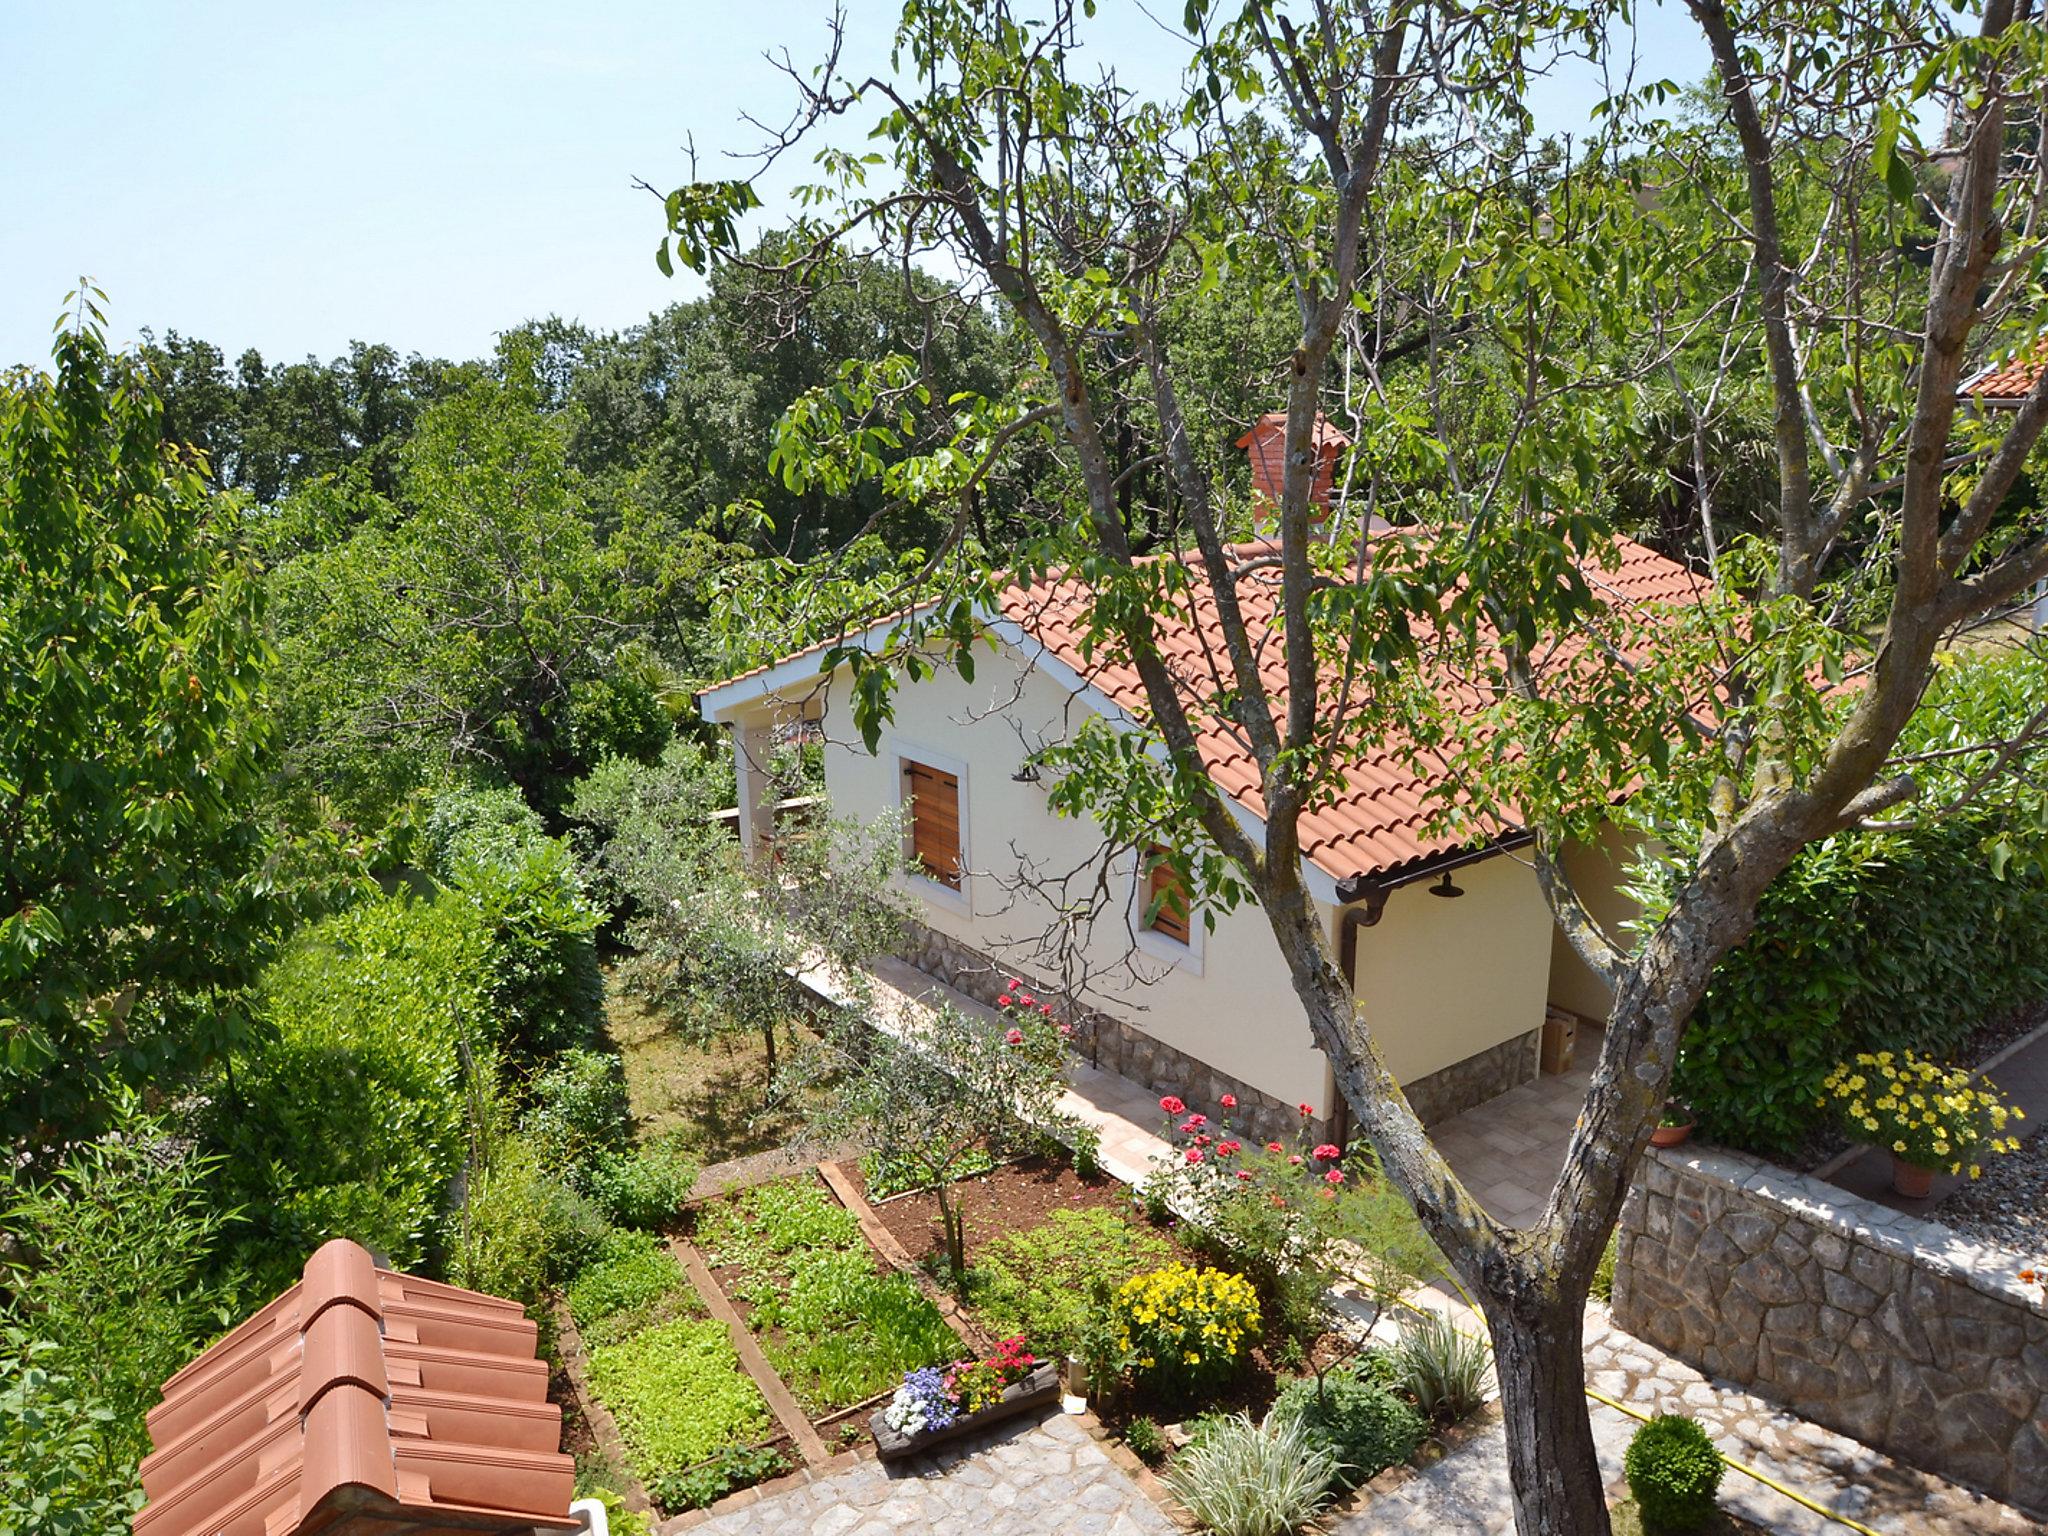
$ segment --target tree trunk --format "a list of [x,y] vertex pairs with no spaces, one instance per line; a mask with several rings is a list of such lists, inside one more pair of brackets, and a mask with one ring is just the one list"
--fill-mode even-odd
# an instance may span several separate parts
[[1610,1529],[1602,1474],[1596,1456],[1584,1388],[1583,1307],[1568,1298],[1531,1308],[1496,1306],[1489,1318],[1501,1398],[1517,1531],[1520,1536],[1608,1536]]

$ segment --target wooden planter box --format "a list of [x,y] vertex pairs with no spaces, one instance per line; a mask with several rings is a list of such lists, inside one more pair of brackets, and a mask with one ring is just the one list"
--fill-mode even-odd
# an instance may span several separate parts
[[1001,1397],[989,1406],[960,1418],[945,1428],[911,1437],[902,1434],[885,1421],[885,1408],[876,1410],[871,1419],[871,1427],[881,1459],[889,1461],[922,1454],[948,1443],[974,1434],[998,1422],[1056,1400],[1060,1392],[1056,1362],[1046,1361],[1038,1363],[1027,1377],[1005,1389]]

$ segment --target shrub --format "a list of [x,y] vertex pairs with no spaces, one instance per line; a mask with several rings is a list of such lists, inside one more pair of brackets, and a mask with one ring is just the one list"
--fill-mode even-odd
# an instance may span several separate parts
[[1334,1487],[1341,1490],[1358,1486],[1385,1468],[1406,1462],[1425,1436],[1427,1425],[1417,1410],[1382,1383],[1344,1366],[1328,1372],[1320,1382],[1309,1377],[1289,1383],[1279,1394],[1272,1412],[1276,1418],[1299,1418],[1313,1442],[1330,1450],[1338,1465]]
[[1492,1364],[1490,1343],[1482,1337],[1461,1331],[1446,1313],[1426,1310],[1404,1319],[1397,1342],[1389,1352],[1399,1387],[1412,1396],[1423,1415],[1433,1421],[1457,1420],[1475,1411],[1486,1401]]
[[455,1284],[520,1301],[546,1326],[545,1299],[596,1250],[607,1234],[599,1213],[552,1171],[554,1166],[537,1145],[524,1136],[510,1136],[497,1143],[488,1165],[475,1171],[449,1258],[449,1277]]
[[1619,1232],[1611,1232],[1601,1258],[1597,1265],[1589,1287],[1592,1296],[1606,1303],[1612,1303],[1615,1274],[1618,1261]]
[[402,892],[372,899],[311,927],[264,975],[264,1035],[237,1053],[212,1102],[207,1134],[221,1153],[226,1202],[242,1206],[251,1230],[247,1252],[260,1288],[280,1289],[295,1279],[306,1255],[329,1237],[347,1236],[381,1253],[395,1268],[416,1268],[446,1240],[447,1187],[464,1162],[471,1105],[486,1105],[495,1091],[495,1062],[483,1021],[486,936],[471,906],[450,894],[425,902]]
[[1624,1456],[1624,1472],[1647,1530],[1654,1532],[1684,1532],[1698,1529],[1713,1516],[1725,1464],[1700,1423],[1685,1415],[1661,1415],[1642,1425],[1635,1433]]
[[1138,1384],[1176,1397],[1228,1380],[1237,1371],[1245,1348],[1260,1329],[1260,1308],[1253,1286],[1240,1275],[1175,1263],[1127,1280],[1112,1293],[1109,1320],[1115,1350]]
[[662,1478],[679,1473],[726,1450],[767,1436],[774,1422],[758,1390],[743,1371],[724,1325],[712,1319],[678,1318],[591,1351],[590,1371],[593,1388],[614,1412],[635,1472],[652,1491]]
[[523,1126],[554,1168],[565,1171],[599,1154],[631,1143],[632,1121],[623,1077],[617,1057],[605,1052],[571,1048],[531,1078]]
[[1985,1155],[2017,1151],[2018,1138],[1999,1135],[2012,1120],[2025,1118],[1987,1080],[1979,1087],[1965,1069],[1946,1069],[1909,1051],[1897,1054],[1888,1050],[1858,1056],[1837,1066],[1824,1081],[1821,1105],[1832,1105],[1849,1137],[1885,1149],[1912,1165],[1960,1175],[1967,1166],[1971,1179],[1981,1175],[1981,1160]]
[[681,1270],[659,1239],[644,1233],[619,1230],[606,1237],[594,1258],[570,1282],[565,1293],[571,1316],[591,1347],[616,1342],[648,1327],[678,1317],[702,1317],[705,1311]]
[[585,895],[568,846],[554,839],[538,839],[515,848],[462,859],[451,872],[449,885],[477,910],[487,935],[485,987],[498,1040],[517,1053],[533,1058],[593,1040],[603,1009],[603,983],[594,937],[604,915]]
[[1124,1428],[1123,1439],[1131,1451],[1147,1465],[1156,1466],[1165,1458],[1168,1447],[1164,1432],[1156,1420],[1148,1416],[1141,1416],[1129,1422]]
[[685,1149],[679,1131],[636,1147],[608,1150],[589,1158],[576,1170],[579,1184],[611,1221],[628,1226],[657,1229],[673,1221],[689,1197],[699,1170],[696,1160]]
[[1214,1536],[1286,1536],[1311,1523],[1326,1502],[1338,1469],[1335,1456],[1327,1447],[1316,1443],[1301,1420],[1270,1415],[1259,1425],[1240,1414],[1217,1422],[1192,1439],[1164,1477],[1168,1489]]
[[1023,1334],[1047,1355],[1060,1356],[1080,1349],[1098,1298],[1138,1273],[1167,1264],[1174,1254],[1164,1239],[1100,1208],[1054,1211],[1042,1226],[1000,1234],[985,1245],[968,1278],[966,1294],[983,1322],[996,1334]]

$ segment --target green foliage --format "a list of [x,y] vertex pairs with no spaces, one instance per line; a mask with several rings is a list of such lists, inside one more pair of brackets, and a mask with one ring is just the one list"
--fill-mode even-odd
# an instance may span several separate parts
[[1397,1342],[1388,1353],[1396,1384],[1413,1399],[1426,1420],[1438,1422],[1456,1421],[1478,1410],[1486,1402],[1492,1374],[1492,1346],[1485,1337],[1461,1330],[1447,1313],[1426,1309],[1404,1318]]
[[[871,1152],[862,1156],[861,1167],[864,1191],[869,1200],[885,1200],[897,1195],[929,1188],[923,1160]],[[978,1177],[992,1171],[998,1164],[982,1149],[975,1148],[968,1151],[953,1163],[953,1177],[955,1181]]]
[[1618,1256],[1619,1233],[1615,1232],[1610,1235],[1594,1274],[1590,1288],[1590,1294],[1603,1302],[1611,1303]]
[[571,1315],[588,1346],[594,1347],[622,1340],[652,1326],[678,1317],[704,1317],[705,1311],[676,1260],[659,1238],[647,1233],[623,1231],[606,1235],[593,1258],[571,1280],[565,1293]]
[[705,1462],[682,1471],[655,1475],[647,1483],[648,1491],[665,1509],[677,1511],[703,1507],[739,1489],[792,1470],[795,1465],[787,1451],[775,1446],[742,1446],[723,1449]]
[[1697,1530],[1713,1516],[1725,1464],[1705,1430],[1697,1421],[1685,1415],[1661,1415],[1641,1425],[1631,1439],[1624,1458],[1624,1472],[1648,1533],[1679,1533]]
[[603,1013],[603,981],[593,937],[603,915],[585,896],[567,845],[554,839],[538,838],[502,855],[465,857],[455,864],[450,883],[477,911],[489,934],[487,992],[495,1037],[514,1053],[531,1058],[592,1041]]
[[1056,1358],[1081,1349],[1093,1316],[1104,1306],[1108,1292],[1134,1275],[1163,1265],[1173,1257],[1168,1242],[1104,1209],[1056,1210],[1038,1227],[998,1234],[982,1246],[977,1263],[969,1272],[965,1294],[986,1327],[998,1337],[1022,1334],[1039,1354]]
[[[1809,845],[1763,895],[1752,937],[1723,959],[1684,1036],[1673,1092],[1697,1110],[1702,1134],[1724,1144],[1783,1155],[1810,1135],[1824,1080],[1839,1062],[1859,1054],[1911,1050],[1946,1061],[1981,1024],[2048,995],[2048,821],[2023,776],[1963,811],[1896,833],[1846,833]],[[1899,746],[1902,753],[1939,751],[2018,735],[2048,689],[2048,667],[2028,654],[1950,660]],[[1926,794],[1937,803],[1956,794],[1989,763],[1982,752],[1938,760]]]
[[1169,1490],[1213,1536],[1289,1536],[1309,1526],[1327,1502],[1339,1469],[1333,1450],[1318,1441],[1301,1418],[1271,1414],[1260,1424],[1241,1414],[1205,1426],[1176,1459],[1164,1479]]
[[632,1141],[632,1123],[623,1075],[617,1057],[601,1051],[570,1049],[557,1056],[529,1081],[522,1126],[554,1168],[567,1171],[584,1164],[596,1156]]
[[0,1251],[6,1254],[5,1290],[0,1295],[0,1476],[0,1532],[95,1536],[121,1525],[141,1500],[135,1465],[149,1446],[143,1417],[163,1383],[239,1306],[234,1277],[216,1270],[220,1235],[230,1219],[208,1187],[206,1161],[124,1097],[116,1102],[114,1130],[96,1141],[78,1146],[46,1177],[0,1176]]
[[1020,1018],[1011,1025],[947,1011],[910,1034],[871,1029],[853,1008],[837,1018],[810,1057],[784,1076],[785,1091],[802,1092],[806,1086],[829,1082],[829,1090],[814,1094],[805,1134],[825,1145],[854,1140],[933,1190],[939,1206],[948,1264],[956,1281],[965,1276],[965,1229],[953,1183],[971,1159],[1035,1151],[1070,1122],[1056,1107],[1066,1086],[1064,1042],[1051,1020]]
[[1428,1426],[1417,1410],[1369,1372],[1365,1375],[1350,1367],[1338,1367],[1318,1379],[1306,1378],[1290,1382],[1279,1394],[1272,1410],[1275,1418],[1299,1418],[1313,1442],[1328,1449],[1338,1465],[1334,1487],[1340,1491],[1359,1486],[1385,1468],[1407,1462],[1425,1436]]
[[679,1317],[591,1351],[590,1375],[593,1388],[615,1414],[634,1471],[651,1490],[663,1480],[734,1447],[767,1437],[774,1422],[762,1397],[741,1366],[725,1326],[715,1320]]
[[1163,1430],[1156,1420],[1148,1416],[1140,1416],[1128,1422],[1123,1431],[1123,1438],[1130,1451],[1148,1465],[1155,1466],[1163,1461],[1169,1447]]
[[22,370],[0,377],[0,698],[0,827],[0,1141],[32,1153],[103,1124],[107,1097],[118,1085],[177,1084],[252,1037],[247,993],[285,918],[280,891],[265,875],[267,840],[254,813],[274,735],[260,695],[271,667],[259,591],[237,506],[209,493],[194,462],[161,441],[159,403],[137,362],[107,352],[95,292],[87,290],[54,342],[54,374]]
[[699,1171],[698,1161],[685,1147],[686,1128],[680,1127],[666,1136],[635,1146],[608,1148],[588,1158],[575,1169],[577,1183],[612,1221],[631,1227],[660,1228],[672,1223],[689,1197]]
[[736,1270],[734,1290],[751,1308],[750,1321],[777,1370],[805,1402],[822,1411],[864,1400],[897,1382],[906,1371],[950,1359],[959,1342],[936,1309],[907,1276],[879,1273],[856,1219],[810,1179],[757,1186],[699,1211],[697,1236],[709,1261]]
[[489,943],[473,907],[452,893],[427,902],[402,893],[371,900],[316,925],[300,937],[265,976],[263,1002],[271,1037],[237,1054],[208,1117],[209,1141],[223,1153],[222,1186],[246,1208],[251,1253],[267,1283],[289,1284],[308,1253],[328,1238],[345,1235],[386,1256],[396,1268],[415,1268],[444,1243],[447,1187],[464,1162],[472,1116],[487,1112],[496,1070],[488,1038],[484,991]]
[[560,1177],[559,1167],[533,1138],[517,1134],[496,1142],[487,1165],[474,1170],[447,1260],[448,1278],[458,1285],[521,1302],[546,1330],[551,1320],[547,1305],[555,1291],[606,1237],[602,1216]]

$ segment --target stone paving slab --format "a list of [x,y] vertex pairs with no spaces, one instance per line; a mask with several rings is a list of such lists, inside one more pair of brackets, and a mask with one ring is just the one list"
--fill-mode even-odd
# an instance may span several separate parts
[[891,1468],[869,1458],[701,1521],[687,1516],[671,1524],[693,1536],[896,1536],[900,1532],[961,1532],[981,1536],[1178,1536],[1177,1528],[1075,1420],[1058,1413],[1020,1429],[1013,1425]]

